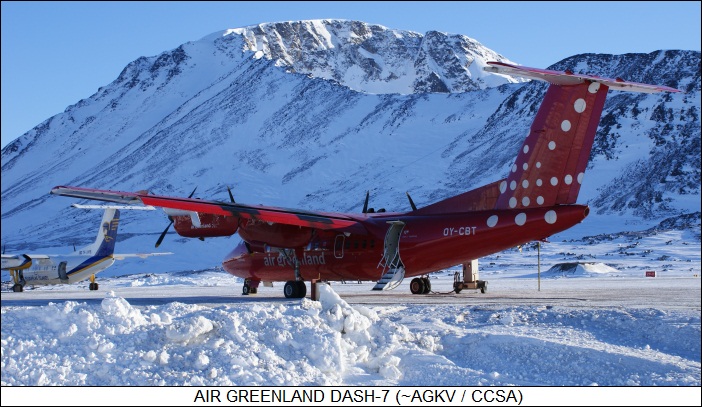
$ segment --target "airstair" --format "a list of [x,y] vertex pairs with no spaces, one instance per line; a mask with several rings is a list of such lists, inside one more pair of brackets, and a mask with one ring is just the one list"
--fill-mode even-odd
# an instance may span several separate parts
[[390,226],[387,231],[384,243],[384,251],[383,256],[378,264],[377,268],[382,268],[382,275],[372,290],[381,290],[385,291],[394,289],[401,283],[405,275],[405,267],[401,260],[399,252],[399,240],[405,223],[400,221],[389,221]]

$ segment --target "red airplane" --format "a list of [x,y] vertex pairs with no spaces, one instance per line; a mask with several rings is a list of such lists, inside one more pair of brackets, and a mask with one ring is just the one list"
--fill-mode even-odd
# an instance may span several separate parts
[[386,290],[394,288],[406,277],[416,277],[409,283],[412,294],[422,294],[431,291],[427,274],[461,264],[465,265],[463,281],[456,278],[454,288],[457,293],[463,288],[486,289],[486,282],[474,278],[474,274],[466,273],[478,258],[529,242],[541,240],[578,224],[588,215],[589,207],[576,202],[606,97],[609,89],[647,93],[680,92],[673,88],[629,82],[625,80],[531,68],[490,61],[485,71],[547,81],[550,85],[523,144],[506,178],[418,209],[408,195],[412,210],[404,213],[376,212],[367,209],[368,196],[362,213],[328,213],[235,203],[230,191],[230,202],[152,195],[145,191],[127,192],[59,186],[52,189],[52,194],[128,204],[139,204],[163,207],[180,236],[202,238],[238,234],[243,241],[225,257],[222,264],[228,273],[245,279],[243,293],[255,293],[260,282],[285,282],[284,293],[287,298],[303,298],[307,292],[305,281],[379,280],[374,289]]

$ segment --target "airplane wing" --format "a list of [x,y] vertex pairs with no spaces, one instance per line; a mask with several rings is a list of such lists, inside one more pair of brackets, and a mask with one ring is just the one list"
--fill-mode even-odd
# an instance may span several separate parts
[[367,234],[366,229],[360,222],[344,214],[334,213],[315,212],[259,205],[251,205],[198,199],[152,195],[146,191],[130,192],[90,189],[69,186],[56,186],[49,193],[57,195],[134,205],[144,205],[178,210],[259,220],[267,222],[306,227],[325,230],[334,230],[359,234]]
[[113,254],[113,258],[117,260],[123,260],[127,258],[140,258],[144,259],[151,256],[155,256],[170,255],[174,253],[170,252],[158,252],[156,253],[147,253],[125,254]]

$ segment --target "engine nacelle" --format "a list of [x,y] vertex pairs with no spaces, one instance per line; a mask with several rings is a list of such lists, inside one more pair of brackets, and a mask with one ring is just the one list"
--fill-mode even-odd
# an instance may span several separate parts
[[246,220],[242,220],[238,231],[241,238],[250,244],[254,250],[259,249],[262,244],[274,247],[287,248],[296,248],[305,246],[312,240],[314,229],[306,227],[273,223],[250,219]]
[[237,232],[238,226],[238,218],[231,216],[227,216],[193,212],[188,215],[172,216],[176,232],[180,235],[186,237],[194,237],[198,238],[211,237],[230,236]]

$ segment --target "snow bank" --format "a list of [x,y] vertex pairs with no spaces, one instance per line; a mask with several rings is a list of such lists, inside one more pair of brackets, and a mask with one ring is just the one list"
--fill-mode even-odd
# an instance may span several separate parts
[[[296,305],[253,305],[211,308],[174,302],[163,306],[152,306],[140,309],[111,293],[97,307],[72,301],[29,309],[3,309],[2,385],[128,385],[330,385],[341,384],[356,375],[386,383],[396,383],[403,376],[398,367],[401,360],[396,354],[417,348],[416,337],[405,327],[381,318],[373,311],[363,307],[352,307],[338,296],[328,285],[322,285],[320,302],[303,299]],[[42,320],[40,324],[27,323],[38,317]]]
[[569,262],[571,263],[560,263],[553,266],[550,269],[546,271],[546,274],[553,274],[565,276],[588,276],[594,274],[603,274],[610,275],[619,273],[619,270],[602,263]]
[[[602,308],[513,305],[400,304],[369,307],[350,305],[328,285],[319,286],[320,301],[277,299],[203,305],[176,303],[137,306],[110,291],[103,300],[91,303],[70,301],[39,306],[2,306],[2,386],[231,386],[236,385],[299,386],[318,385],[533,386],[700,386],[700,317],[698,309]],[[120,279],[128,287],[129,280]]]

